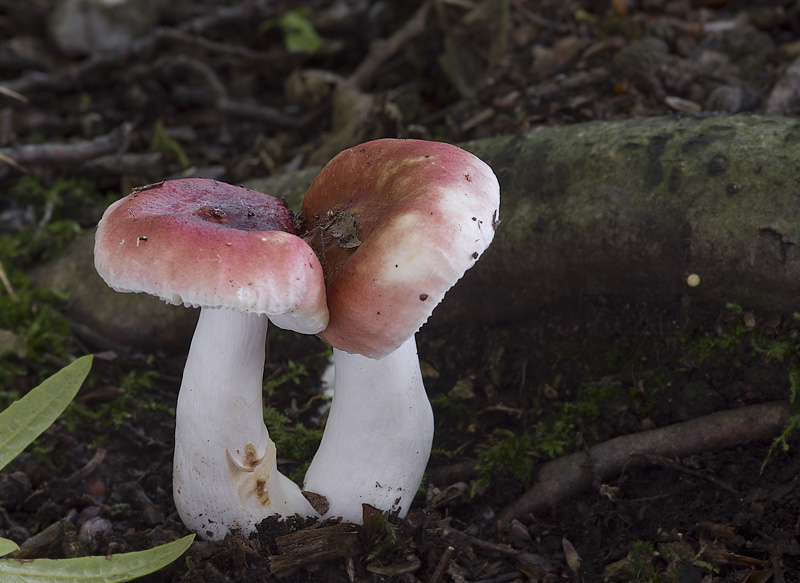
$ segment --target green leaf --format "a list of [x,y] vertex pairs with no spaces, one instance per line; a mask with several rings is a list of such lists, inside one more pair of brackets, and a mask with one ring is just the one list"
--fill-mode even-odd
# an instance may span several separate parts
[[337,40],[324,39],[317,33],[310,18],[312,11],[307,6],[288,11],[279,18],[266,20],[258,28],[258,33],[262,34],[277,26],[283,31],[285,48],[291,53],[304,53],[312,55],[318,53],[331,54],[340,50],[343,43]]
[[287,50],[292,53],[306,52],[310,54],[316,53],[322,46],[323,42],[308,19],[306,14],[300,10],[290,10],[281,17],[280,21],[280,25],[285,34],[285,42]]
[[0,556],[3,556],[18,549],[18,545],[12,541],[4,538],[0,538]]
[[64,559],[38,559],[21,561],[12,559],[0,559],[0,579],[5,583],[114,583],[128,581],[153,572],[169,564],[183,554],[190,547],[195,535],[189,535],[179,540],[148,550],[115,555]]
[[76,394],[91,368],[92,356],[88,355],[78,359],[46,380],[40,385],[32,390],[20,400],[16,401],[0,414],[0,470],[9,463],[56,420]]

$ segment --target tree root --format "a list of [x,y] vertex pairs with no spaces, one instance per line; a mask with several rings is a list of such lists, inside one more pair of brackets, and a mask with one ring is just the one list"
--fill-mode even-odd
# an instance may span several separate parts
[[498,516],[498,528],[506,531],[512,519],[556,505],[590,487],[595,480],[602,481],[621,474],[627,469],[650,463],[652,456],[682,457],[708,451],[727,449],[746,442],[768,440],[774,437],[788,421],[793,409],[787,401],[761,404],[715,413],[688,421],[640,433],[618,437],[590,448],[543,464],[538,469],[535,485],[514,502],[503,509]]

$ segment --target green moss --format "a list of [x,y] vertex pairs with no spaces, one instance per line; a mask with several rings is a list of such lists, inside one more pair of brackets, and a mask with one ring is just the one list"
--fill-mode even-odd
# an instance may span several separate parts
[[[162,412],[165,420],[175,419],[175,409],[173,405],[165,403],[155,398],[154,393],[158,384],[159,372],[146,368],[135,368],[125,373],[119,383],[119,390],[114,397],[109,400],[93,404],[91,408],[79,402],[71,403],[60,423],[73,433],[86,422],[92,431],[99,436],[92,446],[97,447],[102,444],[109,430],[118,430],[126,423],[135,419],[140,411],[145,410]],[[147,364],[152,364],[152,357]]]
[[628,388],[628,404],[633,412],[639,415],[645,415],[653,413],[661,405],[662,399],[662,393],[672,385],[673,379],[672,371],[662,368],[656,368],[641,371],[639,375],[639,382],[633,385]]
[[451,398],[448,394],[441,393],[430,397],[431,404],[435,411],[438,409],[461,419],[465,419],[474,420],[476,416],[476,409],[474,400],[467,400]]
[[533,468],[535,464],[531,454],[533,447],[533,439],[531,435],[525,434],[518,436],[505,430],[495,429],[494,436],[498,441],[487,450],[479,455],[476,465],[478,476],[476,483],[481,489],[489,486],[492,477],[499,469],[504,468],[510,470],[513,476],[527,488],[531,485]]
[[575,441],[576,432],[573,420],[576,408],[573,404],[568,404],[556,410],[554,415],[533,425],[523,434],[519,435],[504,429],[495,429],[493,436],[494,443],[479,455],[476,467],[478,474],[475,485],[484,489],[490,484],[492,476],[503,467],[510,472],[526,489],[531,486],[534,467],[536,458],[552,459],[565,453]]
[[[52,355],[62,360],[70,360],[69,354],[76,343],[72,337],[68,320],[56,310],[62,306],[66,298],[62,295],[48,288],[36,286],[17,269],[8,274],[15,293],[14,297],[0,291],[0,326],[9,344],[9,350],[0,352],[0,386],[6,386],[12,378],[24,374],[20,364],[21,359],[44,365],[40,373],[41,381],[59,367],[52,363]],[[7,406],[11,401],[4,401],[5,396],[0,393],[0,405]]]
[[154,151],[161,152],[175,160],[181,169],[185,170],[191,166],[191,162],[187,154],[178,141],[170,137],[167,133],[162,120],[158,120],[155,124],[153,130],[153,135],[150,145],[150,149]]
[[395,547],[398,541],[397,536],[397,532],[393,524],[390,523],[385,513],[381,513],[372,521],[367,528],[369,535],[369,541],[372,547],[366,559],[367,562],[373,561]]
[[272,397],[277,389],[289,383],[299,385],[302,379],[309,376],[309,372],[305,364],[289,360],[287,363],[288,370],[280,370],[273,376],[267,379],[264,385],[263,389],[268,397]]
[[790,445],[789,441],[795,433],[796,430],[800,429],[800,364],[793,364],[789,374],[789,401],[795,406],[795,410],[778,436],[774,439],[762,464],[761,469],[762,473],[776,450],[779,449],[785,452],[790,451]]
[[288,418],[273,407],[264,407],[264,418],[269,434],[281,456],[301,462],[300,466],[288,473],[288,477],[296,482],[300,483],[318,447],[322,437],[322,429],[309,428],[299,422],[291,424]]
[[655,550],[653,543],[649,541],[637,540],[632,543],[631,553],[634,559],[638,564],[641,569],[645,569],[650,563]]
[[7,271],[11,267],[25,267],[35,262],[52,256],[77,235],[82,230],[80,225],[94,222],[94,217],[86,217],[87,210],[92,205],[96,205],[102,198],[95,188],[87,181],[82,179],[57,179],[50,183],[46,183],[35,177],[28,175],[21,177],[5,194],[17,207],[30,209],[36,221],[36,226],[0,236],[0,255]]
[[601,416],[603,405],[609,402],[619,394],[621,386],[608,383],[599,382],[601,383],[590,383],[582,385],[579,389],[576,405],[576,411],[580,416],[595,420]]
[[[0,345],[0,386],[6,386],[12,378],[26,374],[21,362],[25,361],[39,365],[39,375],[42,380],[60,366],[56,361],[66,361],[75,346],[68,321],[57,311],[64,307],[67,297],[50,289],[38,286],[22,273],[25,269],[56,254],[82,230],[80,225],[93,222],[94,218],[87,215],[88,209],[103,198],[87,181],[79,179],[57,179],[49,183],[27,174],[18,180],[2,195],[15,207],[28,209],[36,222],[29,227],[0,235],[0,253],[3,269],[13,290],[13,296],[0,287],[0,329],[3,335]],[[13,396],[0,394],[0,405],[4,401]]]

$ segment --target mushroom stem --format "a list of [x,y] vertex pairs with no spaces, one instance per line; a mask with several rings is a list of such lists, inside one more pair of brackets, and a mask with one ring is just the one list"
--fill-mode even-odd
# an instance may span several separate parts
[[421,483],[430,453],[434,429],[432,409],[422,382],[415,340],[412,336],[393,352],[381,360],[333,349],[335,369],[334,395],[321,444],[306,474],[304,489],[325,496],[330,506],[323,518],[341,516],[346,522],[362,523],[362,504],[366,503],[385,511],[400,511],[400,516],[405,516]]
[[258,522],[271,515],[317,515],[296,484],[278,472],[276,465],[276,450],[263,421],[262,384],[268,316],[229,309],[202,308],[192,341],[177,402],[173,487],[176,506],[185,525],[206,540],[219,540],[236,528],[251,533]]

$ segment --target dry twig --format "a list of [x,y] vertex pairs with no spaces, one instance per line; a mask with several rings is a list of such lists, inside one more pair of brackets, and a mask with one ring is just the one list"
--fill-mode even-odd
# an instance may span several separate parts
[[[216,108],[220,113],[233,117],[256,119],[273,125],[277,127],[297,129],[306,126],[314,120],[317,114],[315,111],[301,118],[295,118],[277,109],[252,103],[235,100],[229,97],[227,91],[222,82],[212,68],[198,59],[184,55],[162,57],[152,67],[158,69],[167,69],[176,68],[188,70],[200,77],[211,93]],[[151,68],[147,67],[148,73]]]
[[12,299],[16,299],[16,295],[12,285],[6,274],[1,261],[0,261],[0,282],[5,290]]
[[430,7],[430,2],[425,2],[405,24],[387,39],[379,39],[372,42],[368,53],[354,73],[347,79],[347,83],[356,88],[363,88],[378,72],[381,66],[411,40],[424,32],[427,18]]
[[124,123],[107,134],[99,136],[90,140],[80,140],[68,143],[54,143],[32,144],[0,149],[0,160],[6,163],[0,165],[0,179],[9,173],[10,168],[34,164],[79,164],[106,154],[117,152],[125,148],[132,128],[131,123]]

